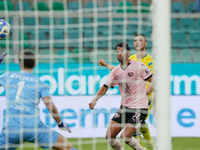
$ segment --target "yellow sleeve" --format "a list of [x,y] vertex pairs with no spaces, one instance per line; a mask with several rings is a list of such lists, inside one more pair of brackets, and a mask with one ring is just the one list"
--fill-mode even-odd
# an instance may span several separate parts
[[132,55],[129,57],[129,59],[143,62],[150,70],[153,75],[154,73],[154,60],[153,59],[149,54],[144,58],[140,60],[137,59],[136,54]]
[[131,55],[129,58],[129,59],[133,60],[137,60],[136,59],[135,55]]
[[147,62],[147,66],[150,70],[153,75],[154,73],[154,61],[152,57],[149,57],[148,61]]

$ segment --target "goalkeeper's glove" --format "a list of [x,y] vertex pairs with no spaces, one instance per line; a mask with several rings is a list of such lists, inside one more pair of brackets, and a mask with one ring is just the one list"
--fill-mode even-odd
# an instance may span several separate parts
[[0,53],[0,65],[1,63],[7,54],[7,52],[2,55]]
[[69,127],[66,123],[60,122],[62,123],[58,123],[58,125],[59,129],[70,132],[71,134],[71,131]]

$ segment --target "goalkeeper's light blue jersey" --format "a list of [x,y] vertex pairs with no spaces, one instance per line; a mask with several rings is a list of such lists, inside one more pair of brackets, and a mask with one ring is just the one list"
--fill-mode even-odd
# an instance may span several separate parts
[[40,101],[40,98],[47,97],[51,96],[50,95],[48,85],[42,81],[32,73],[29,73],[25,71],[21,72],[9,73],[6,73],[0,76],[0,86],[4,87],[6,91],[6,96],[7,114],[5,119],[4,126],[15,126],[28,127],[32,127],[36,126],[41,122],[40,118],[38,105]]

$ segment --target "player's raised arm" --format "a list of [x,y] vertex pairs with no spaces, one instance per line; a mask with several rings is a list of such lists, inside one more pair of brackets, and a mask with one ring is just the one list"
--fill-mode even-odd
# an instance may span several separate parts
[[98,99],[100,98],[107,92],[108,88],[106,85],[103,85],[99,90],[93,99],[89,104],[89,108],[92,109],[94,109],[94,105],[95,106]]
[[1,63],[7,54],[7,52],[2,55],[0,53],[0,65]]
[[59,114],[57,109],[52,100],[51,97],[43,97],[42,99],[44,102],[47,108],[51,114],[51,115],[57,123],[59,128],[62,130],[63,130],[67,131],[71,133],[71,131],[67,124],[62,122],[62,121]]
[[103,66],[110,70],[112,70],[116,67],[112,65],[106,63],[104,59],[99,59],[98,64],[99,66]]

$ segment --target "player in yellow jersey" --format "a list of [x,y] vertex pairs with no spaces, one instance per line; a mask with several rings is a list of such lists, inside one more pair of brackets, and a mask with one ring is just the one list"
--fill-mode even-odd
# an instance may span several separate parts
[[[147,37],[143,34],[136,34],[134,38],[134,46],[136,50],[136,54],[130,56],[129,59],[130,59],[143,62],[150,70],[152,73],[153,75],[154,73],[154,61],[152,57],[146,52],[146,49],[145,49],[148,42],[147,41]],[[141,132],[146,141],[148,146],[148,150],[154,150],[154,148],[151,137],[148,125],[145,122],[145,124],[140,130],[140,134]],[[150,111],[152,108],[153,103],[154,99],[154,95],[153,92],[148,95],[149,106],[148,113],[148,114],[146,118],[147,119],[150,113]],[[98,63],[100,65],[98,66],[103,66],[110,70],[114,69],[115,67],[115,66],[108,64],[102,59],[100,59]],[[141,145],[142,146],[143,146],[142,139],[141,135],[136,133],[137,134],[133,135],[137,140],[138,138]],[[146,89],[150,84],[148,81]]]

